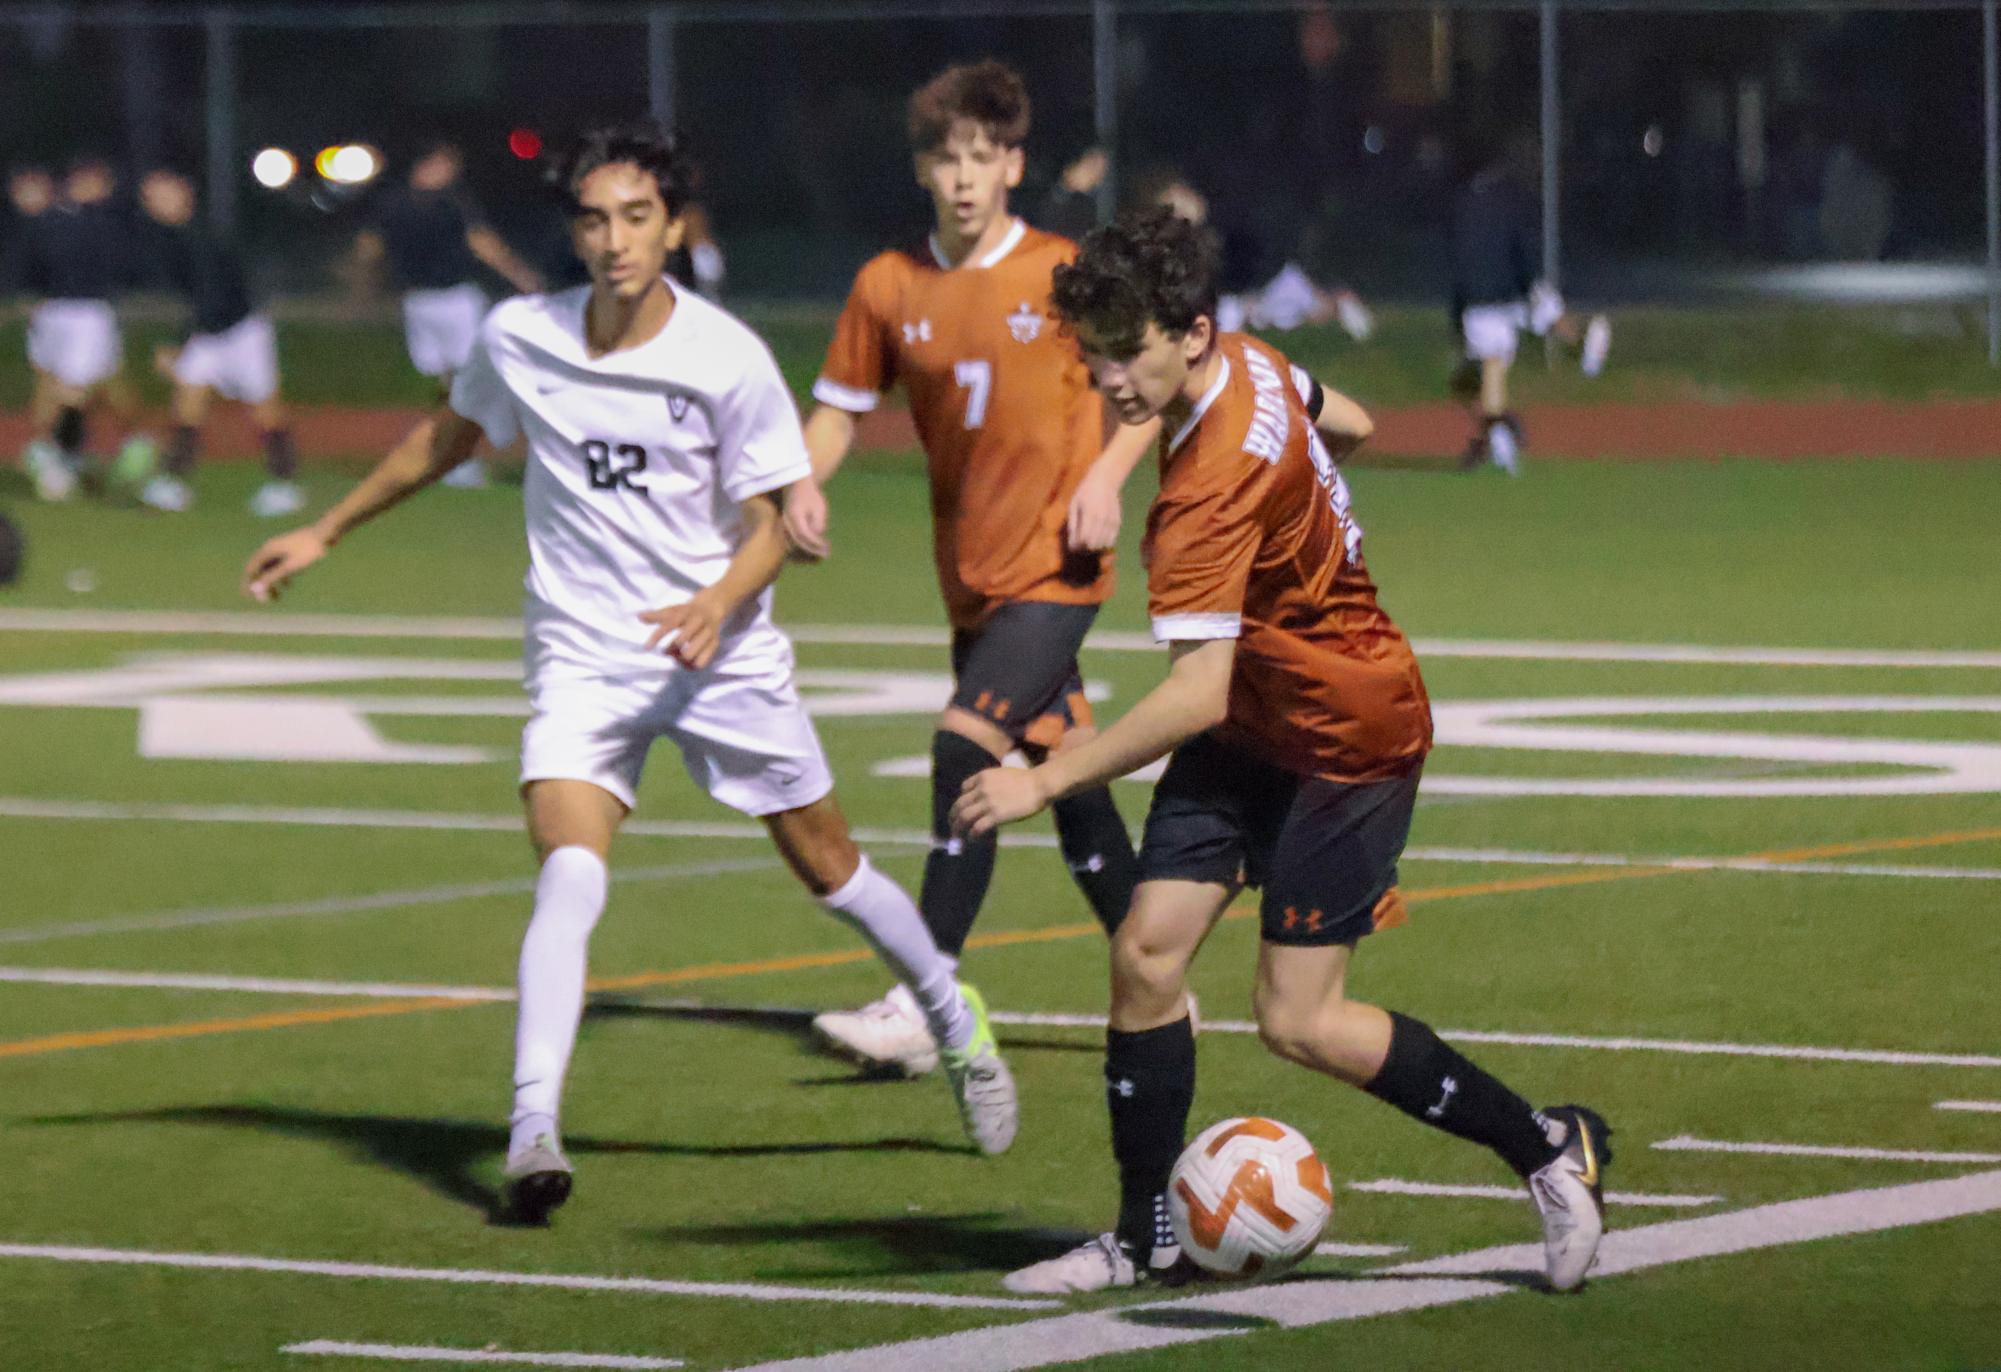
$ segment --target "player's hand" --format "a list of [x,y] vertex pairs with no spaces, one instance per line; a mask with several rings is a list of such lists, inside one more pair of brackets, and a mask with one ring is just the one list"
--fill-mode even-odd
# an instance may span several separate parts
[[1036,769],[1017,769],[995,767],[980,772],[966,781],[949,815],[954,832],[976,838],[1002,825],[1030,817],[1048,806],[1049,799]]
[[659,650],[667,652],[683,665],[698,670],[706,668],[714,659],[719,648],[727,612],[707,593],[699,593],[688,602],[643,613],[638,619],[655,626],[645,646],[648,651]]
[[786,488],[783,505],[783,528],[792,549],[791,555],[798,560],[817,561],[825,559],[831,551],[828,536],[829,508],[822,490],[814,479],[807,477]]
[[1115,548],[1121,527],[1122,513],[1119,486],[1089,473],[1078,487],[1070,503],[1066,521],[1066,542],[1069,550],[1078,553],[1100,552]]
[[1062,185],[1071,192],[1081,194],[1093,193],[1104,180],[1109,169],[1109,158],[1104,150],[1094,147],[1087,150],[1064,169],[1061,175]]
[[254,601],[265,602],[276,600],[293,577],[326,556],[329,546],[324,537],[310,525],[271,538],[257,550],[246,564],[241,584],[243,592]]

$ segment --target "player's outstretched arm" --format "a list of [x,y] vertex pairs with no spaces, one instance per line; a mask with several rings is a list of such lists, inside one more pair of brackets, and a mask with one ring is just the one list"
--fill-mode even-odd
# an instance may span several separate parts
[[246,565],[242,580],[243,593],[260,602],[276,599],[294,576],[325,556],[346,534],[439,478],[470,456],[482,432],[473,422],[448,410],[424,420],[338,503],[312,523],[269,540],[257,550]]
[[1118,425],[1108,409],[1107,416],[1111,428],[1102,451],[1072,497],[1066,520],[1066,544],[1072,552],[1097,552],[1115,548],[1122,521],[1122,486],[1158,440],[1162,422],[1156,418],[1139,425]]
[[1170,675],[1101,734],[1026,771],[994,767],[968,779],[950,815],[955,831],[976,836],[1001,825],[1031,816],[1053,802],[1106,783],[1155,761],[1225,719],[1236,647],[1234,638],[1173,643]]
[[698,670],[709,666],[721,644],[723,627],[741,606],[764,591],[776,578],[785,561],[789,547],[776,491],[748,497],[740,506],[744,534],[722,577],[684,603],[645,612],[638,618],[655,627],[645,647],[669,652],[685,665]]
[[1351,453],[1374,433],[1374,423],[1362,406],[1342,393],[1322,383],[1317,383],[1321,404],[1315,423],[1333,457],[1338,460]]
[[828,536],[829,510],[821,487],[836,473],[853,445],[857,419],[852,413],[823,403],[816,406],[803,426],[804,441],[812,467],[812,479],[798,483],[787,491],[783,504],[783,531],[798,554],[809,560],[823,560],[831,550]]
[[467,229],[466,240],[469,250],[483,263],[506,279],[520,292],[530,294],[542,291],[545,284],[540,274],[515,253],[497,232],[482,224]]

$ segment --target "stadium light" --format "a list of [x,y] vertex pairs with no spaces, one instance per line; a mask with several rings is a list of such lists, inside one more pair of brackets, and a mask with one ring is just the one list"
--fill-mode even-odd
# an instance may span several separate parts
[[537,158],[543,150],[543,141],[538,132],[531,128],[519,127],[512,130],[508,135],[507,144],[512,155],[519,160],[528,161]]
[[290,184],[297,174],[297,162],[293,155],[284,149],[275,147],[265,147],[252,158],[251,169],[253,177],[261,186],[271,190],[279,190]]
[[358,185],[373,179],[381,169],[381,159],[373,149],[361,144],[332,145],[321,150],[315,159],[315,168],[320,176],[327,181],[340,185]]

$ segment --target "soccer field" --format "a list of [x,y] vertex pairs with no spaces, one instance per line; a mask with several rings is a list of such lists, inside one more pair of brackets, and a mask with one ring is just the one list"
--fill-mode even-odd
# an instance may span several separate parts
[[[1042,823],[1013,834],[966,967],[992,1003],[1024,1096],[1020,1142],[999,1160],[970,1152],[942,1082],[861,1082],[807,1042],[809,1013],[874,997],[884,980],[865,949],[800,894],[755,826],[701,798],[663,748],[620,848],[564,1120],[579,1189],[546,1231],[495,1224],[512,1036],[511,978],[533,873],[517,816],[519,492],[434,492],[358,535],[270,611],[236,598],[240,563],[268,530],[241,512],[254,472],[211,467],[196,511],[172,520],[89,504],[13,508],[31,543],[27,577],[0,602],[0,1138],[12,1173],[0,1228],[0,1366],[45,1369],[368,1369],[474,1352],[539,1355],[550,1366],[865,1369],[1475,1367],[1970,1369],[2001,1365],[2001,1009],[2001,624],[1993,548],[2001,464],[1543,464],[1522,481],[1364,468],[1351,477],[1382,599],[1418,642],[1440,729],[1403,872],[1412,923],[1362,944],[1353,992],[1423,1017],[1540,1102],[1587,1101],[1617,1129],[1604,1267],[1580,1297],[1543,1293],[1534,1212],[1491,1158],[1266,1055],[1247,1025],[1255,920],[1227,919],[1195,967],[1205,1020],[1193,1129],[1236,1113],[1272,1114],[1307,1133],[1337,1179],[1327,1250],[1281,1281],[1060,1301],[1008,1297],[997,1278],[1108,1224],[1115,1200],[1100,1079],[1105,951]],[[948,684],[921,468],[897,457],[861,460],[833,487],[836,557],[786,574],[777,593],[849,812],[881,866],[914,886],[926,841],[925,746]],[[1135,547],[1142,489],[1130,501],[1121,588],[1083,662],[1104,717],[1158,680]],[[1116,788],[1136,827],[1147,783]],[[316,474],[316,505],[344,478]]]

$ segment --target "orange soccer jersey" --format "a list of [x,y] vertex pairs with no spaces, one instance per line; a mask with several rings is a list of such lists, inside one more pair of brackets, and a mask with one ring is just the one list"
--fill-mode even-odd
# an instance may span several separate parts
[[1432,740],[1430,708],[1414,655],[1402,632],[1377,603],[1343,481],[1315,430],[1305,404],[1312,382],[1273,348],[1241,334],[1223,334],[1219,375],[1179,432],[1163,443],[1161,490],[1149,514],[1146,547],[1153,634],[1162,641],[1238,638],[1228,715],[1218,734],[1287,770],[1348,783],[1406,775],[1423,760]]
[[1074,244],[1016,221],[1005,240],[981,258],[949,269],[933,243],[923,249],[886,251],[866,264],[856,278],[813,393],[821,403],[864,413],[897,381],[902,381],[929,467],[936,566],[953,626],[975,628],[1002,601],[1100,604],[1112,590],[1110,555],[1068,553],[1064,528],[1071,496],[1102,448],[1102,407],[1073,341],[1060,333],[1049,302],[1053,268],[1074,258]]

